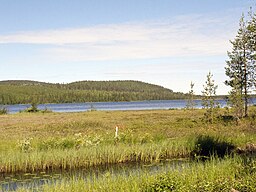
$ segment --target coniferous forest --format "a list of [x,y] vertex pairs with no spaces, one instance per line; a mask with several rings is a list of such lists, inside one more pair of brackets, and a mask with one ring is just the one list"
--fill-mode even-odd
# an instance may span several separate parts
[[82,81],[64,84],[57,84],[23,80],[13,80],[9,81],[0,81],[0,104],[17,104],[40,103],[62,103],[85,102],[97,102],[120,101],[154,100],[181,99],[186,99],[186,94],[178,92],[173,92],[172,90],[156,85],[146,83],[138,81]]

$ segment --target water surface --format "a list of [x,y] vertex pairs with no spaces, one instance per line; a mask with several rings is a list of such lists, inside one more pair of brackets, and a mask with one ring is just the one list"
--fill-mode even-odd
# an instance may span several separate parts
[[[148,101],[142,101],[120,102],[95,102],[77,103],[73,103],[51,104],[42,104],[38,105],[38,108],[43,110],[44,109],[48,109],[54,112],[78,112],[92,110],[102,110],[106,111],[123,110],[142,110],[165,109],[178,109],[185,108],[187,104],[187,100],[150,100]],[[17,113],[20,111],[24,110],[31,106],[28,104],[26,105],[22,104],[19,104],[15,105],[9,105],[3,106],[7,108],[9,113]],[[220,107],[224,107],[228,104],[226,100],[216,100],[220,103]],[[202,108],[201,101],[202,100],[195,100],[196,108]],[[254,99],[250,99],[250,104],[256,104],[256,98],[252,98]]]

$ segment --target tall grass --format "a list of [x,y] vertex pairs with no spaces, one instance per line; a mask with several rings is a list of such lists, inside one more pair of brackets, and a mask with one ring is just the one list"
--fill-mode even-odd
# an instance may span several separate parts
[[[219,192],[223,191],[230,192],[232,188],[241,191],[256,191],[256,183],[255,185],[256,173],[255,168],[252,168],[250,173],[246,172],[246,167],[249,167],[253,164],[244,164],[244,160],[237,156],[233,158],[228,158],[224,160],[217,159],[213,159],[204,163],[194,164],[188,169],[185,169],[180,172],[168,173],[160,174],[150,181],[145,183],[142,191],[176,191],[180,192],[187,191],[206,191]],[[254,165],[255,167],[255,159],[252,159]]]
[[49,192],[60,191],[71,191],[75,192],[86,191],[137,191],[142,191],[146,192],[153,191],[163,191],[186,192],[191,192],[195,191],[204,192],[229,192],[233,189],[251,192],[256,191],[256,185],[255,181],[256,177],[256,172],[255,167],[256,163],[255,159],[251,159],[249,163],[243,159],[237,156],[233,158],[227,158],[223,160],[213,158],[213,160],[202,163],[192,163],[189,167],[185,166],[175,170],[171,169],[167,169],[166,171],[161,173],[141,172],[138,174],[131,173],[127,174],[114,175],[110,171],[100,176],[95,176],[87,179],[81,178],[68,178],[56,183],[55,185],[46,185],[40,190]]
[[[156,162],[173,158],[188,157],[195,148],[197,135],[209,135],[214,138],[218,138],[220,135],[228,141],[232,141],[232,145],[242,148],[249,142],[254,144],[256,140],[255,128],[256,119],[252,117],[242,120],[238,126],[235,122],[231,122],[224,124],[221,120],[213,124],[206,124],[201,120],[204,110],[194,110],[192,117],[190,112],[185,110],[156,110],[154,111],[129,111],[107,112],[97,111],[78,113],[25,113],[5,115],[0,120],[0,172],[9,172],[14,173],[20,171],[24,172],[41,170],[62,169],[73,169],[81,167],[90,167],[105,164],[112,164],[130,162]],[[119,126],[119,130],[118,139],[114,136],[116,124]],[[202,147],[197,155],[204,155]],[[210,154],[215,153],[216,147],[212,152],[207,149]],[[207,146],[210,142],[209,138],[204,146]]]
[[173,158],[188,157],[193,148],[193,146],[186,141],[166,141],[159,143],[155,143],[135,144],[127,146],[127,144],[123,143],[105,145],[105,144],[94,146],[85,146],[78,149],[74,148],[65,148],[67,149],[58,148],[43,150],[38,149],[26,152],[17,150],[15,151],[10,151],[0,154],[0,171],[3,172],[20,172],[18,171],[26,172],[42,170],[67,169],[74,169],[84,167],[84,168],[106,164],[111,164],[133,162],[137,162],[150,163]]

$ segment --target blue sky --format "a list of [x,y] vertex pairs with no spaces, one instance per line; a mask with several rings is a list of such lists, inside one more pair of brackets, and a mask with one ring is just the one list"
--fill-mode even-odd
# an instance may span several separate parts
[[226,94],[228,89],[223,83],[226,78],[224,69],[227,51],[231,49],[229,41],[235,37],[241,15],[249,10],[250,5],[255,7],[255,0],[149,0],[131,0],[127,1],[115,0],[46,0],[42,1],[36,0],[0,0],[0,80],[19,79],[25,79],[49,82],[69,82],[83,80],[138,80],[164,86],[175,91],[188,92],[190,81],[195,82],[195,90],[199,95],[203,87],[207,73],[211,71],[218,86],[217,94]]

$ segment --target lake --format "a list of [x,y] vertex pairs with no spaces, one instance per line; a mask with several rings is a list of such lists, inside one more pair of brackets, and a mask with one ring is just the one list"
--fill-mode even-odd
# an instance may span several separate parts
[[[142,101],[120,102],[94,102],[78,103],[74,103],[52,104],[42,104],[38,105],[39,110],[40,109],[48,109],[53,111],[54,112],[77,112],[93,110],[105,111],[124,110],[142,110],[165,109],[178,109],[185,108],[187,103],[187,100],[151,100],[149,101]],[[9,113],[17,113],[31,106],[28,104],[17,104],[15,105],[10,105],[2,106],[7,108]],[[217,100],[220,104],[221,107],[225,107],[227,105],[227,101],[225,100]],[[196,106],[196,108],[202,108],[201,101],[202,100],[195,100]],[[256,98],[252,98],[254,99],[250,99],[250,104],[256,104]]]

